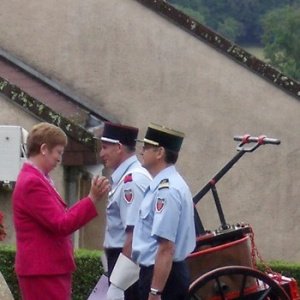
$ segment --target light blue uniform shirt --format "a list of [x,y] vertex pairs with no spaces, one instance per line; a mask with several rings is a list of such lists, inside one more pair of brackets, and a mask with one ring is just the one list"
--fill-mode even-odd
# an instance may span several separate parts
[[139,264],[146,266],[154,265],[157,251],[159,245],[157,239],[159,237],[172,241],[175,245],[175,253],[173,259],[174,262],[183,260],[194,250],[196,242],[196,237],[194,221],[194,209],[191,192],[184,180],[175,169],[175,166],[170,166],[162,171],[154,178],[146,192],[145,197],[140,207],[139,218],[135,226],[133,236],[133,249],[132,256],[133,260]]
[[149,185],[151,180],[151,176],[146,169],[143,169],[135,154],[123,162],[112,174],[112,188],[108,199],[108,203],[106,211],[107,216],[107,220],[104,243],[104,248],[123,248],[126,236],[125,233],[126,226],[134,226],[137,220],[139,207],[143,199],[144,193],[146,189]]

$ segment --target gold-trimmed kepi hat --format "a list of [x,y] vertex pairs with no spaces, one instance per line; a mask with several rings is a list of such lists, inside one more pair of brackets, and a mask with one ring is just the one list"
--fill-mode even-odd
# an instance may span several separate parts
[[101,141],[105,142],[114,143],[118,143],[129,146],[134,146],[136,145],[136,141],[138,134],[138,128],[125,125],[117,124],[109,122],[105,122],[104,127],[103,133],[101,139]]
[[148,128],[144,139],[139,141],[156,146],[161,146],[167,149],[175,152],[179,152],[180,149],[184,138],[184,133],[175,130],[159,125],[152,123],[148,124]]

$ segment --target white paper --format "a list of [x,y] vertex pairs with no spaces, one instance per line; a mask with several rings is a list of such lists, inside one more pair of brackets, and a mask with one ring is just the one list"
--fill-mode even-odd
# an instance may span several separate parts
[[112,273],[110,277],[110,282],[114,284],[117,287],[123,290],[127,290],[128,288],[129,287],[139,279],[139,273],[140,267],[122,253],[120,253],[120,254],[117,261],[115,265]]
[[102,275],[87,300],[107,300],[107,293],[109,285],[108,281],[108,277],[106,275]]

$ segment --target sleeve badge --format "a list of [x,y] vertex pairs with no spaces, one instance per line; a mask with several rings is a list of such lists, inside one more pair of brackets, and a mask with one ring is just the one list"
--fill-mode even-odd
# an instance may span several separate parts
[[155,211],[158,213],[159,213],[164,209],[165,205],[165,200],[164,198],[160,198],[158,197],[156,201]]
[[133,190],[131,189],[125,189],[124,192],[124,200],[129,204],[131,204],[134,198]]

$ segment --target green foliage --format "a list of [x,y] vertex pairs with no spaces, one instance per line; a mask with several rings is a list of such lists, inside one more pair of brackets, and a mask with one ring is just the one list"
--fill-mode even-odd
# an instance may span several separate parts
[[[279,261],[271,261],[266,265],[274,272],[276,272],[282,275],[291,278],[293,278],[297,281],[299,289],[300,287],[300,265],[299,263],[295,263]],[[260,263],[258,263],[258,269],[265,272],[266,271],[266,266]]]
[[[95,251],[80,249],[75,252],[75,258],[77,266],[77,269],[73,276],[73,300],[86,300],[99,279],[103,272],[100,256],[102,251]],[[15,253],[15,248],[11,246],[0,246],[0,270],[9,286],[14,296],[15,300],[21,299],[16,276],[13,269]],[[299,285],[300,281],[300,264],[283,262],[281,261],[273,261],[268,263],[268,266],[275,272],[281,273],[282,275],[295,278]],[[265,271],[263,264],[258,264],[258,268],[263,271]]]
[[13,295],[14,299],[21,299],[20,296],[17,279],[14,270],[14,268],[15,248],[11,246],[1,246],[0,249],[0,270],[6,281]]
[[262,27],[260,21],[261,17],[267,12],[273,9],[283,7],[283,6],[291,3],[291,0],[263,0],[221,0],[169,0],[170,3],[176,5],[181,8],[184,12],[188,13],[187,9],[201,15],[201,24],[202,23],[220,33],[229,39],[241,44],[259,44],[262,33]]
[[300,81],[300,8],[299,4],[294,6],[289,6],[269,12],[262,20],[264,31],[263,38],[262,38],[264,46],[265,57],[269,60],[271,64],[278,68],[283,72],[296,79]]
[[231,40],[235,40],[240,36],[242,35],[244,31],[244,27],[243,24],[237,21],[231,17],[228,17],[218,23],[217,32],[221,34]]
[[264,58],[281,71],[296,80],[300,80],[300,0],[283,0],[279,1],[275,0],[221,0],[169,0],[169,2],[187,14],[231,40],[239,44],[264,45]]
[[100,251],[95,251],[80,249],[75,251],[75,257],[77,269],[73,276],[73,300],[83,300],[87,299],[89,295],[98,281],[103,272],[103,270],[100,257],[101,253]]
[[200,23],[204,23],[205,19],[204,14],[202,12],[195,10],[194,10],[190,8],[183,7],[179,5],[175,5],[175,7],[179,10],[183,12],[189,16],[193,18]]
[[[73,300],[86,300],[96,284],[103,272],[103,270],[100,257],[101,253],[100,251],[95,251],[80,249],[75,252],[75,257],[77,269],[73,275]],[[14,266],[15,248],[11,246],[0,246],[0,270],[4,277],[13,295],[15,300],[21,299],[16,275],[14,271]]]
[[287,277],[292,277],[296,279],[299,285],[300,281],[300,264],[298,263],[290,263],[279,261],[273,261],[269,263],[272,267],[272,270],[279,273]]

